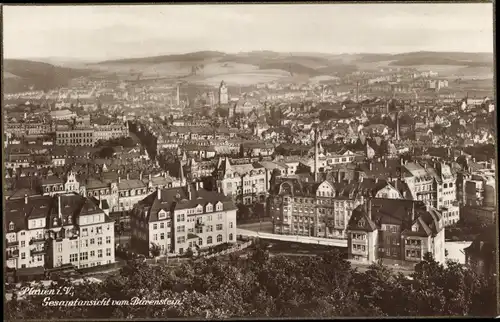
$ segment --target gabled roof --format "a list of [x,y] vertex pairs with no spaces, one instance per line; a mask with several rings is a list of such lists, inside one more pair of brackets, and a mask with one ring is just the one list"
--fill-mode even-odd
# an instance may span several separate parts
[[[174,211],[177,209],[187,209],[194,208],[201,204],[204,208],[209,203],[215,205],[222,202],[224,211],[233,210],[237,208],[231,198],[227,197],[220,193],[203,189],[197,189],[192,184],[189,188],[191,196],[189,196],[188,186],[163,189],[157,189],[157,191],[149,195],[138,203],[136,207],[140,209],[148,209],[148,221],[150,222],[159,221],[158,214],[162,209],[168,212]],[[160,194],[160,198],[158,198],[158,194]]]
[[[428,236],[435,235],[443,229],[441,222],[441,214],[433,208],[427,209],[424,203],[420,201],[416,201],[401,199],[371,199],[371,217],[370,222],[372,223],[368,228],[375,226],[379,230],[382,224],[389,224],[401,226],[402,234],[407,236],[414,235],[423,237]],[[369,218],[366,205],[360,205],[354,210],[348,225],[348,229],[353,230],[359,230],[358,223],[361,218]],[[413,225],[417,225],[418,230],[414,231],[411,229]]]

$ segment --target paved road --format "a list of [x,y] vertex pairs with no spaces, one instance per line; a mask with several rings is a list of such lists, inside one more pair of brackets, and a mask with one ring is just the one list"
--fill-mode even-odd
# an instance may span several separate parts
[[280,235],[261,232],[257,232],[245,229],[237,228],[237,234],[239,235],[251,237],[258,237],[262,238],[278,240],[294,242],[314,244],[333,246],[340,247],[347,247],[347,240],[330,239],[302,236],[298,236]]
[[273,231],[272,222],[266,221],[265,222],[259,223],[255,223],[247,224],[237,225],[237,228],[239,228],[256,232],[261,231],[259,232],[272,233]]

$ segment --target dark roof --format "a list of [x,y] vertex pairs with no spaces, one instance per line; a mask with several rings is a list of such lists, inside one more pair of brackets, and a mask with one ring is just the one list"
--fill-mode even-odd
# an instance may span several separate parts
[[[402,234],[408,236],[412,235],[425,237],[436,234],[443,229],[441,222],[441,214],[432,208],[427,209],[424,203],[420,201],[416,201],[401,199],[371,199],[371,219],[369,216],[366,204],[358,206],[353,212],[348,224],[348,229],[353,230],[359,230],[372,231],[376,229],[380,229],[382,224],[389,224],[401,226]],[[417,232],[411,229],[415,224],[417,227]],[[362,225],[358,225],[361,221]],[[412,219],[412,213],[414,214]]]
[[[194,208],[198,205],[203,206],[205,213],[205,206],[210,202],[214,207],[217,203],[222,202],[224,211],[235,210],[236,206],[230,197],[227,197],[220,193],[213,191],[209,191],[201,188],[197,190],[195,186],[191,185],[188,190],[188,186],[163,189],[157,189],[157,191],[149,195],[138,203],[137,206],[140,209],[148,209],[148,221],[158,221],[158,213],[162,210],[169,212],[173,211],[176,209],[183,209]],[[160,193],[160,198],[158,198],[158,193]],[[191,195],[189,198],[189,192],[190,191]]]

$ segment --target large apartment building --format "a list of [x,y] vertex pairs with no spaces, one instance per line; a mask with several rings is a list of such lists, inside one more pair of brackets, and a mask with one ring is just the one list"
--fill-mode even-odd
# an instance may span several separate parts
[[56,129],[56,145],[82,146],[93,146],[100,140],[107,140],[129,136],[128,122],[124,124],[100,125],[95,125],[91,127],[85,127],[65,129]]
[[217,189],[225,195],[233,197],[237,203],[250,204],[257,201],[264,202],[269,188],[269,181],[271,177],[271,171],[258,162],[243,164],[231,164],[231,163],[228,157],[219,160],[215,173]]
[[89,198],[73,193],[54,196],[36,196],[12,199],[6,200],[5,208],[7,268],[20,269],[38,267],[49,269],[72,263],[77,268],[83,268],[113,263],[115,262],[114,249],[114,230],[113,223],[106,212],[100,208],[99,201],[94,198]]
[[421,163],[415,162],[407,162],[401,166],[401,180],[405,182],[411,192],[413,200],[422,201],[426,204],[436,209],[442,213],[444,226],[448,226],[454,224],[460,219],[460,210],[457,198],[457,175],[453,173],[450,165],[443,162],[424,162]]
[[353,212],[347,227],[348,237],[348,255],[350,259],[362,262],[375,262],[379,260],[400,265],[411,265],[422,260],[426,253],[431,253],[438,262],[445,263],[445,232],[443,220],[440,212],[421,201],[385,199],[367,199],[363,204],[358,206]]
[[225,243],[236,243],[236,208],[234,202],[229,198],[220,193],[206,190],[199,184],[188,184],[182,187],[159,189],[140,201],[131,211],[131,219],[132,235],[131,244],[136,250],[144,254],[149,255],[154,247],[158,249],[161,255],[169,255],[184,254],[189,248],[195,253],[201,249]]
[[273,219],[273,233],[283,234],[300,235],[329,238],[346,238],[346,229],[353,210],[367,198],[371,196],[382,198],[402,199],[402,195],[391,183],[385,180],[362,178],[358,181],[346,180],[334,182],[326,180],[321,182],[307,181],[297,176],[292,176],[277,178],[271,189],[267,207],[269,214]]

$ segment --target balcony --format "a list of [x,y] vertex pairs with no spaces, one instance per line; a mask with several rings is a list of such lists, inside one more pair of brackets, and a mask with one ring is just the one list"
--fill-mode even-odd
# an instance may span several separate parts
[[19,241],[15,240],[17,241],[6,241],[6,246],[9,247],[18,247],[19,245]]
[[15,251],[7,252],[6,253],[6,258],[9,259],[14,258],[18,258],[19,256],[19,251],[17,250],[13,250]]
[[359,249],[352,249],[352,254],[362,255],[366,255],[367,254],[367,250],[364,251]]
[[32,249],[31,252],[31,256],[39,255],[44,254],[46,254],[46,249],[39,249],[41,250],[36,249]]
[[32,238],[29,243],[30,245],[35,244],[41,243],[45,243],[45,241],[46,241],[44,237],[34,237],[36,238]]

